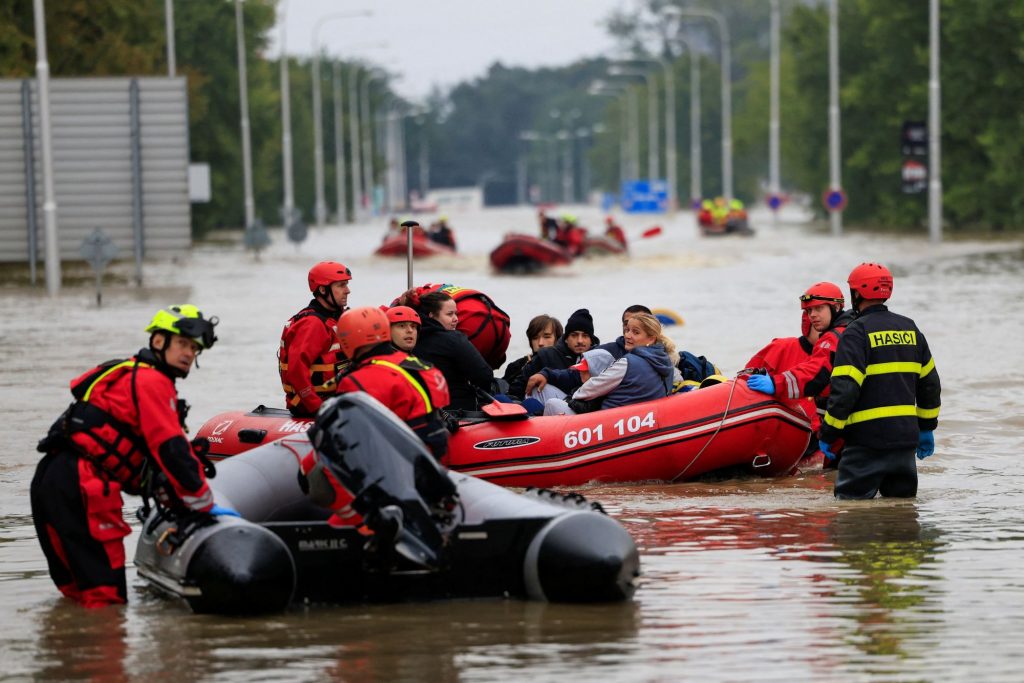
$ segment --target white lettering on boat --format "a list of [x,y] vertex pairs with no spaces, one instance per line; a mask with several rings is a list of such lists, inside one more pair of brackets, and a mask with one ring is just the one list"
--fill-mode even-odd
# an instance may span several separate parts
[[[608,430],[609,434],[615,436],[622,436],[635,433],[649,429],[655,429],[657,425],[653,411],[649,411],[644,415],[634,415],[615,421]],[[565,448],[571,449],[603,441],[605,437],[605,424],[599,424],[593,427],[584,427],[578,430],[572,430],[565,433],[564,440]]]
[[278,432],[295,433],[303,433],[307,431],[313,423],[310,421],[305,421],[287,420],[278,430]]

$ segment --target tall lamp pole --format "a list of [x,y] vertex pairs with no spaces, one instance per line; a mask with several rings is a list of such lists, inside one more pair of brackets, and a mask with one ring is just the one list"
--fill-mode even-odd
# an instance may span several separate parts
[[[829,139],[830,161],[830,190],[834,192],[841,190],[840,137],[839,78],[838,4],[838,0],[829,0]],[[842,235],[842,210],[831,210],[830,215],[831,232],[835,236]]]
[[287,16],[288,0],[283,0],[281,7],[281,21],[280,39],[281,43],[280,58],[280,80],[282,107],[282,165],[284,198],[283,202],[284,214],[283,218],[286,223],[290,221],[294,210],[294,186],[292,156],[289,60],[287,54]]
[[53,151],[49,91],[49,68],[47,54],[45,14],[42,0],[34,0],[33,5],[37,59],[36,68],[39,108],[42,176],[44,185],[43,211],[44,217],[45,257],[45,275],[48,294],[54,296],[58,295],[61,285],[61,267],[58,240],[57,205],[54,186],[53,163]]
[[715,23],[720,33],[721,45],[721,72],[722,90],[721,94],[722,108],[722,173],[723,195],[727,201],[733,198],[732,140],[731,111],[731,57],[730,36],[726,19],[722,14],[712,11],[692,9],[679,9],[671,7],[665,9],[662,13],[673,14],[683,17],[692,17],[710,19]]
[[[771,0],[770,7],[770,86],[769,139],[769,193],[777,203],[780,192],[780,62],[780,13],[779,0]],[[776,221],[779,213],[774,205],[773,210],[773,216]]]
[[942,218],[943,206],[941,168],[941,95],[940,68],[940,29],[939,0],[930,0],[929,13],[930,72],[929,77],[929,176],[928,213],[930,241],[938,244],[942,239]]
[[176,73],[175,38],[173,0],[165,0],[165,16],[166,38],[167,46],[166,46],[168,70],[168,77],[174,77]]
[[315,211],[316,224],[321,227],[325,224],[327,211],[326,206],[324,182],[323,133],[320,74],[320,52],[319,33],[325,24],[333,20],[341,19],[372,16],[372,12],[366,11],[331,13],[318,19],[312,31],[311,45],[313,54],[312,72],[313,80],[314,151]]
[[249,118],[247,76],[242,0],[235,0],[236,28],[236,39],[238,58],[239,86],[240,90],[240,110],[243,160],[244,204],[246,228],[254,223],[255,217],[252,172],[250,123]]

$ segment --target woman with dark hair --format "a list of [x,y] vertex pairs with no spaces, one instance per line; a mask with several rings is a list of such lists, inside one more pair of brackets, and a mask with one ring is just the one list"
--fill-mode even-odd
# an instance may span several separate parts
[[490,391],[493,375],[491,367],[462,331],[457,331],[458,316],[456,303],[447,292],[437,291],[421,295],[411,289],[400,297],[399,304],[413,307],[421,317],[422,323],[416,345],[413,352],[415,356],[431,363],[442,372],[448,384],[451,398],[450,410],[479,410],[478,389]]
[[541,314],[531,319],[526,330],[526,334],[530,347],[530,353],[523,357],[509,363],[506,368],[504,379],[508,384],[507,396],[520,400],[524,399],[526,379],[523,371],[527,364],[541,348],[552,347],[562,336],[564,332],[561,322],[555,317],[545,314]]

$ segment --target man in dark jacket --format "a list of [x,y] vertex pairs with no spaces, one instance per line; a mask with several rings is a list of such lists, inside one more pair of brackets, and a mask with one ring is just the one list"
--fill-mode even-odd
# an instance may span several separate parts
[[870,499],[879,494],[892,497],[915,497],[917,489],[917,474],[914,456],[923,460],[934,452],[933,431],[937,425],[940,403],[940,381],[926,339],[912,319],[888,311],[884,303],[892,294],[893,278],[888,269],[879,264],[865,263],[854,268],[848,279],[853,305],[858,314],[840,337],[831,376],[831,393],[820,433],[820,448],[827,458],[834,459],[834,446],[841,439],[846,441],[834,488],[836,499]]
[[593,319],[588,309],[577,309],[569,318],[563,335],[554,346],[540,349],[526,366],[523,373],[527,378],[545,368],[566,369],[577,362],[581,354],[599,344],[599,340],[594,335],[594,328]]

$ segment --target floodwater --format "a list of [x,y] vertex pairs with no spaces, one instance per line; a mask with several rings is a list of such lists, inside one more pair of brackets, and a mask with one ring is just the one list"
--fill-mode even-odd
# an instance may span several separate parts
[[[954,241],[932,247],[925,238],[851,236],[835,239],[809,226],[755,215],[755,238],[700,239],[688,213],[671,220],[630,216],[624,223],[631,237],[660,222],[663,235],[633,242],[631,258],[582,262],[539,277],[492,275],[485,256],[507,230],[534,232],[534,215],[525,208],[450,215],[464,255],[416,265],[415,282],[450,282],[486,291],[513,316],[512,359],[526,352],[525,322],[544,311],[565,319],[577,307],[590,307],[602,339],[617,337],[620,310],[634,302],[671,309],[686,321],[668,330],[681,347],[707,357],[731,375],[770,338],[799,333],[798,293],[821,279],[842,284],[851,267],[864,260],[881,260],[896,273],[893,310],[913,317],[928,337],[945,388],[934,456],[920,465],[920,495],[911,501],[835,502],[830,477],[816,470],[777,480],[746,479],[667,485],[596,485],[582,489],[624,524],[641,547],[643,576],[634,600],[624,604],[577,606],[498,600],[295,608],[284,615],[242,619],[192,615],[184,605],[153,595],[130,567],[130,606],[89,612],[62,600],[50,582],[31,524],[27,491],[36,459],[34,444],[69,400],[67,381],[99,361],[130,354],[145,343],[144,325],[158,307],[187,300],[220,317],[219,342],[178,390],[192,403],[192,427],[221,411],[281,402],[275,355],[282,323],[308,300],[305,272],[316,259],[340,259],[353,269],[351,305],[384,304],[406,287],[406,262],[372,257],[385,223],[316,230],[298,249],[280,237],[258,260],[234,244],[200,244],[181,262],[146,264],[144,288],[112,284],[98,309],[90,285],[66,287],[57,300],[21,286],[0,286],[0,376],[5,454],[0,461],[0,676],[3,680],[220,681],[423,680],[435,681],[604,679],[619,681],[728,680],[1021,680],[1024,662],[1024,477],[1020,459],[1024,436],[1024,247],[1020,242]],[[601,215],[578,207],[585,224],[599,226]]]

